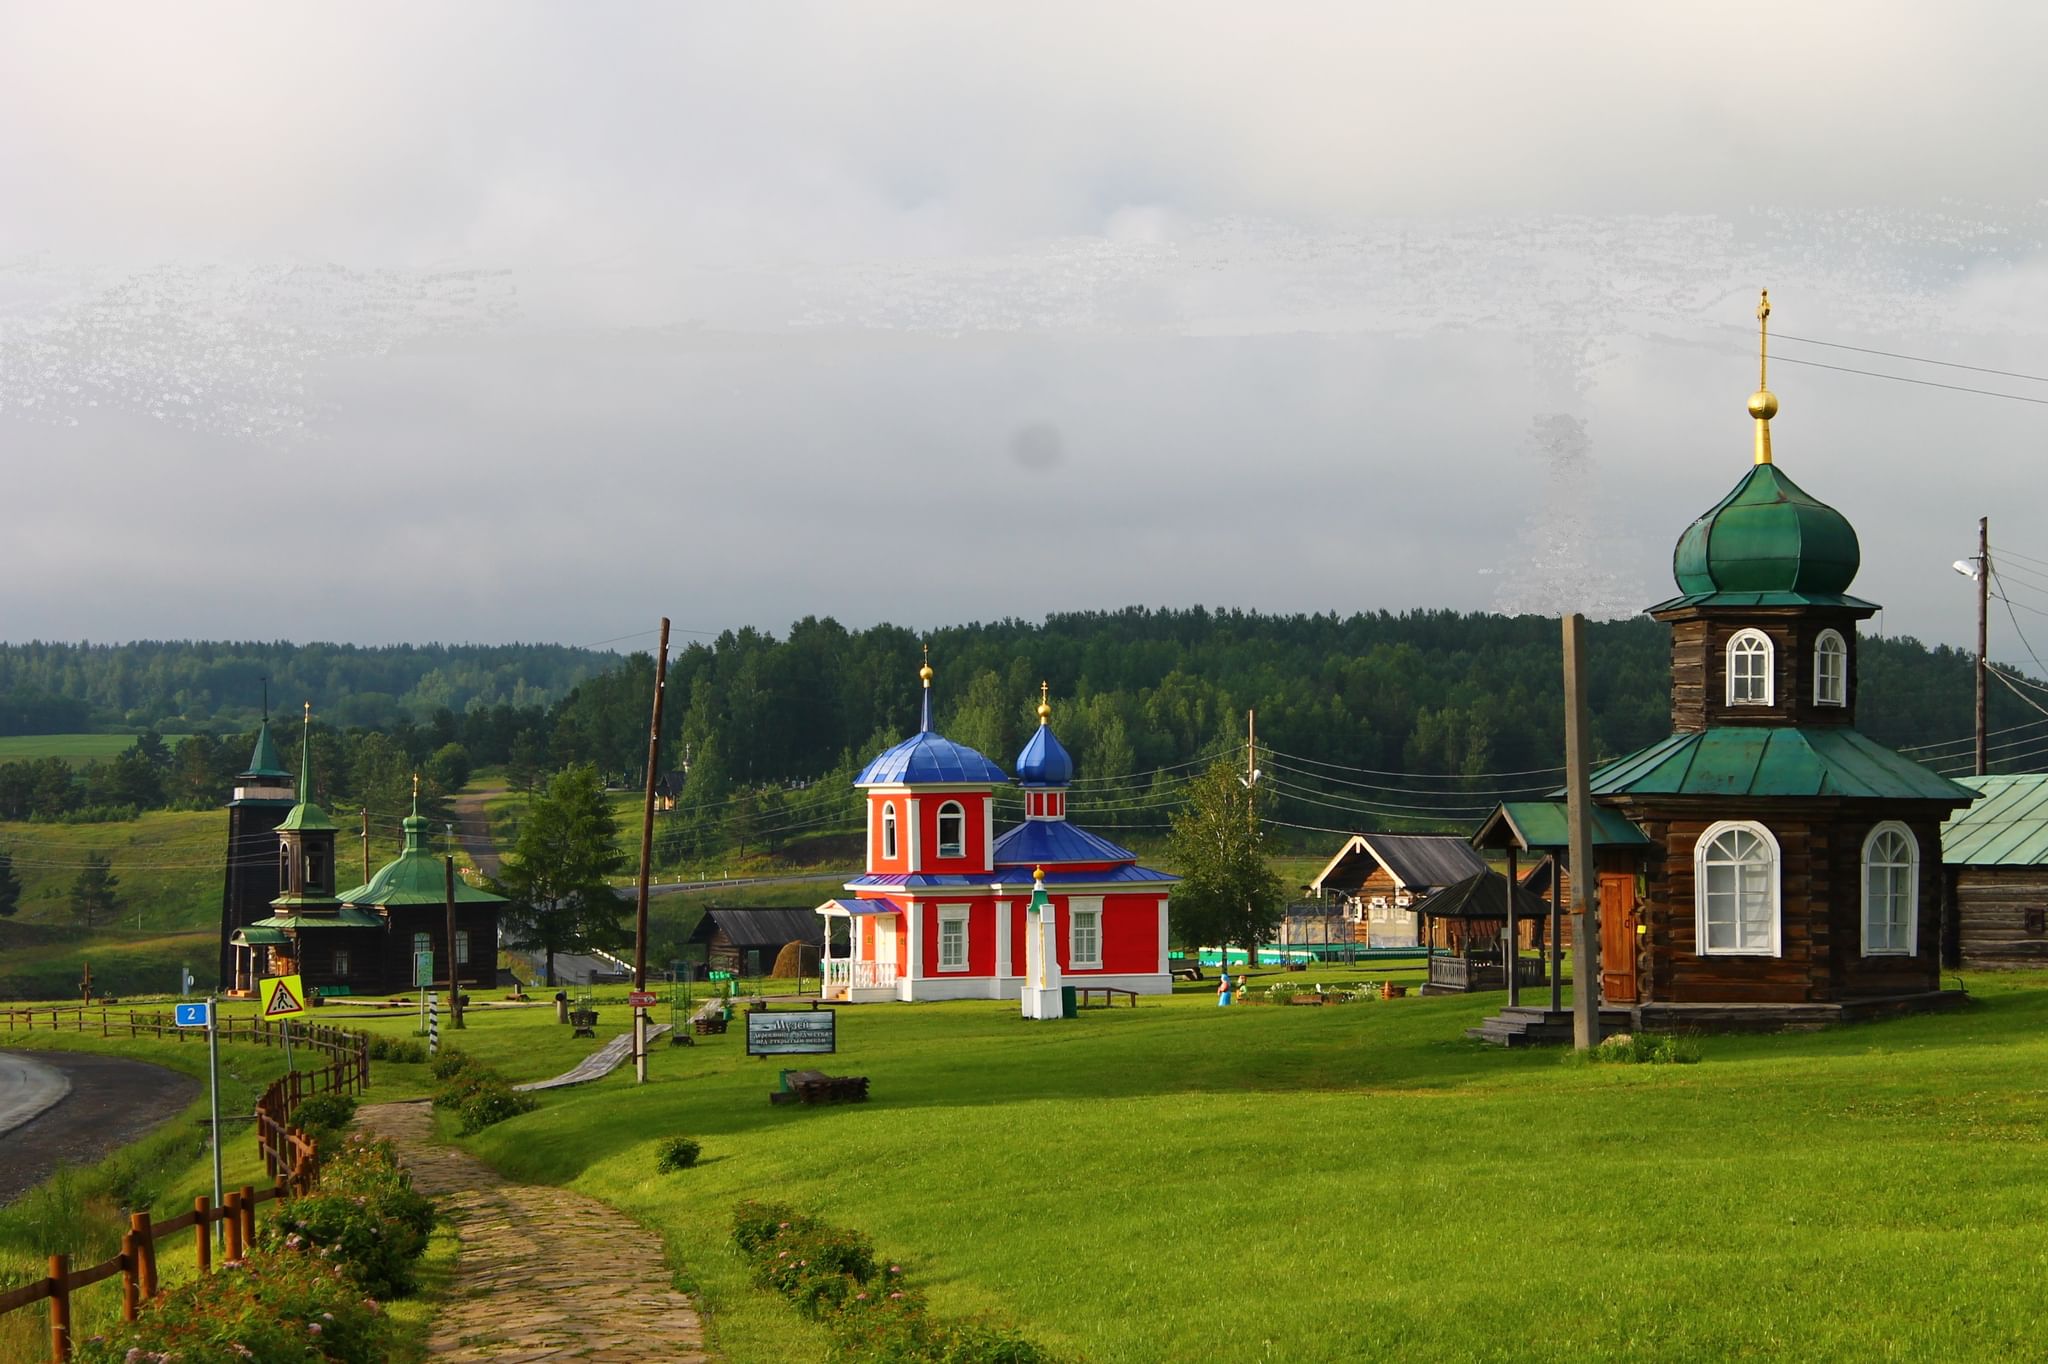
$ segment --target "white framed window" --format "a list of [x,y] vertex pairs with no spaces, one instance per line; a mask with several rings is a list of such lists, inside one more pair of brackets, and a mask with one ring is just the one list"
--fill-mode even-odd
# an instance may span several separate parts
[[1073,968],[1099,968],[1101,964],[1101,910],[1092,908],[1087,909],[1069,908],[1069,944],[1068,965]]
[[1768,636],[1752,628],[1739,631],[1730,640],[1727,647],[1727,704],[1768,706],[1773,705],[1772,646]]
[[1832,629],[1822,630],[1816,641],[1814,663],[1814,701],[1816,705],[1846,706],[1846,644],[1840,633]]
[[960,972],[968,969],[968,906],[941,906],[938,911],[938,951],[937,970],[944,972]]
[[937,857],[960,857],[965,855],[965,836],[966,822],[964,809],[959,802],[949,800],[940,807],[937,817],[938,846]]
[[882,858],[893,860],[898,856],[898,832],[896,810],[893,802],[884,802],[882,816]]
[[1725,821],[1709,826],[1695,846],[1696,949],[1703,955],[1781,955],[1779,848],[1774,836],[1761,824],[1745,821]]
[[412,948],[415,961],[421,953],[431,954],[433,946],[430,933],[423,931],[413,933]]
[[1876,825],[1864,842],[1862,858],[1863,955],[1915,955],[1917,942],[1918,843],[1910,829],[1896,821]]
[[455,959],[457,964],[467,966],[470,961],[470,935],[468,930],[457,930],[455,937]]
[[350,953],[347,948],[334,948],[332,955],[332,970],[334,974],[346,976],[351,970]]
[[305,888],[309,893],[325,889],[324,862],[318,850],[308,849],[305,854]]
[[281,841],[279,871],[281,891],[289,892],[292,885],[292,856],[290,843]]

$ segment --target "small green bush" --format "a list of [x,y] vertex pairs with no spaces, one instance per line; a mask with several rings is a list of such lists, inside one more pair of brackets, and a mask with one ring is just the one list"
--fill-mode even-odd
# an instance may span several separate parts
[[388,1142],[353,1139],[323,1166],[319,1186],[310,1194],[286,1200],[264,1232],[265,1243],[280,1250],[309,1253],[339,1266],[368,1294],[374,1297],[403,1296],[415,1287],[415,1262],[424,1251],[434,1216],[431,1203],[412,1188],[409,1177],[399,1166]]
[[538,1107],[538,1102],[529,1095],[515,1090],[503,1080],[496,1077],[463,1093],[456,1104],[456,1110],[461,1120],[461,1134],[468,1135]]
[[379,1034],[371,1037],[368,1048],[369,1059],[402,1064],[418,1064],[426,1062],[428,1057],[424,1046],[418,1042]]
[[1567,1051],[1563,1058],[1567,1064],[1695,1064],[1701,1059],[1701,1049],[1695,1037],[1668,1034],[1626,1033],[1609,1036],[1590,1052]]
[[657,1164],[660,1173],[671,1173],[690,1168],[696,1164],[701,1153],[701,1145],[689,1137],[677,1136],[665,1140],[660,1147]]
[[352,1096],[333,1093],[316,1095],[301,1102],[292,1118],[292,1123],[314,1140],[316,1147],[323,1151],[338,1143],[350,1124],[358,1104]]
[[465,1071],[479,1066],[474,1058],[466,1052],[450,1048],[433,1057],[430,1063],[430,1073],[436,1081],[448,1081]]
[[301,1364],[379,1364],[393,1357],[397,1340],[378,1303],[333,1265],[311,1256],[256,1250],[243,1261],[224,1264],[215,1273],[179,1284],[144,1306],[137,1321],[76,1343],[72,1358],[82,1364],[120,1364],[143,1360],[176,1360],[180,1364]]

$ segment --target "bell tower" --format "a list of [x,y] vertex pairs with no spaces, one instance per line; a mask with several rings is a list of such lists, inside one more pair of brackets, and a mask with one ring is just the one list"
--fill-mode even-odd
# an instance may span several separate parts
[[270,732],[266,705],[252,755],[246,768],[238,775],[228,805],[228,833],[219,948],[219,988],[230,989],[234,984],[233,951],[229,941],[235,932],[269,915],[271,902],[281,893],[276,831],[297,800],[292,778],[283,766]]

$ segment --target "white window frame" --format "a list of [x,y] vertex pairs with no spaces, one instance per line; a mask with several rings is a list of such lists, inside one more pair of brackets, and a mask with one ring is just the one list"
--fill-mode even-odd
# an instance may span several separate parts
[[[937,836],[936,856],[943,858],[958,858],[966,856],[967,836],[967,822],[964,804],[955,800],[948,800],[939,807],[936,824]],[[949,819],[957,820],[958,838],[950,843],[946,837],[946,828]]]
[[[1699,837],[1694,847],[1695,952],[1703,956],[1782,956],[1782,852],[1774,834],[1765,826],[1756,821],[1720,821],[1708,827]],[[1737,887],[1737,911],[1735,921],[1738,943],[1731,947],[1710,946],[1708,854],[1710,850],[1723,835],[1738,831],[1755,836],[1768,850],[1767,872],[1769,915],[1769,943],[1765,946],[1741,945],[1741,888]]]
[[[1774,704],[1774,646],[1766,633],[1754,628],[1744,628],[1730,638],[1724,654],[1726,666],[1726,700],[1728,705],[1749,705],[1769,707]],[[1738,653],[1746,659],[1755,658],[1761,661],[1761,697],[1737,696],[1738,671],[1737,666]]]
[[[425,931],[417,931],[413,934],[412,945],[412,960],[416,960],[418,955],[422,952],[432,953],[434,949],[431,934]],[[407,967],[411,966],[410,960]]]
[[883,805],[881,826],[882,860],[893,860],[897,858],[899,845],[897,819],[894,801],[885,801]]
[[[1897,821],[1887,821],[1874,826],[1863,843],[1860,863],[1862,955],[1867,956],[1917,956],[1920,850],[1917,838],[1909,827]],[[1871,871],[1877,866],[1905,869],[1903,944],[1896,946],[1872,946],[1872,914],[1875,906],[1871,893]],[[1905,841],[1906,862],[1873,863],[1872,857],[1877,843],[1887,835],[1897,835]]]
[[337,947],[331,950],[331,968],[334,974],[344,976],[350,973],[350,950],[346,947]]
[[[936,949],[936,970],[945,973],[964,973],[969,969],[971,946],[969,939],[970,907],[963,905],[940,905],[937,914],[938,929]],[[958,960],[948,961],[949,928],[958,924],[957,938],[959,950]]]
[[[1068,912],[1068,965],[1070,969],[1100,969],[1102,964],[1103,911],[1099,904],[1080,909],[1070,904]],[[1088,922],[1092,945],[1091,953],[1084,957],[1080,951],[1081,939],[1080,928],[1084,916]]]
[[[1845,707],[1847,687],[1847,654],[1846,643],[1841,633],[1831,628],[1822,631],[1816,639],[1814,654],[1814,704],[1819,705]],[[1831,680],[1833,684],[1831,695],[1828,684]],[[1829,664],[1831,660],[1833,665],[1831,678]]]
[[465,966],[470,965],[470,934],[468,930],[457,930],[455,937],[455,960],[458,965]]

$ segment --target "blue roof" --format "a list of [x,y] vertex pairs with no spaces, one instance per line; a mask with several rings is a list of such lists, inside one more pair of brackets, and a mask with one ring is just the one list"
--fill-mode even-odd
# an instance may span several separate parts
[[990,875],[972,876],[952,874],[866,873],[852,877],[844,884],[850,889],[881,890],[958,889],[963,888],[986,889],[994,879]]
[[[1064,885],[1091,885],[1104,883],[1171,884],[1178,882],[1180,878],[1172,874],[1134,864],[1125,864],[1106,871],[1063,871],[1047,868],[1044,880],[1048,888]],[[1010,879],[1012,883],[1022,879],[1013,874]]]
[[855,786],[937,783],[1008,783],[1008,775],[997,765],[977,751],[929,731],[921,731],[875,757],[855,780]]
[[1051,730],[1049,723],[1042,721],[1040,725],[1016,758],[1016,781],[1027,786],[1065,786],[1073,779],[1074,762]]
[[999,835],[993,847],[993,862],[999,866],[1034,866],[1040,864],[1087,862],[1131,863],[1135,861],[1135,854],[1085,830],[1061,820],[1028,820]]

